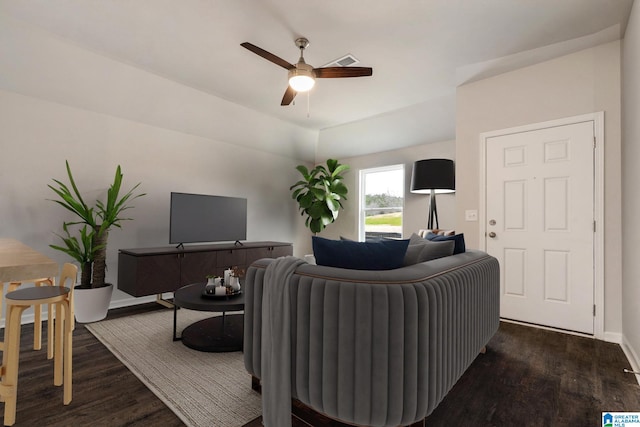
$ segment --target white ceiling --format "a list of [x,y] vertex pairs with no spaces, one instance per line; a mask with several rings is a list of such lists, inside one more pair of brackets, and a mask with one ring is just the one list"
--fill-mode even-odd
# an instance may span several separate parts
[[[216,96],[307,128],[321,130],[376,116],[389,115],[412,106],[438,104],[447,98],[453,99],[456,85],[622,37],[633,0],[328,0],[322,1],[284,0],[0,0],[0,11],[65,39],[75,44]],[[301,35],[311,40],[304,59],[317,68],[349,53],[374,70],[372,77],[319,80],[309,97],[298,95],[296,104],[285,108],[279,105],[287,83],[287,71],[240,47],[240,43],[248,41],[292,63],[297,62],[298,52],[293,41]],[[448,117],[447,129],[454,129],[455,117]]]

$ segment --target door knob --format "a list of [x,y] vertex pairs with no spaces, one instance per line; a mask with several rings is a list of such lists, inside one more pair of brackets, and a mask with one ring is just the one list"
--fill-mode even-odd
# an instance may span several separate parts
[[491,238],[495,238],[496,237],[496,233],[494,232],[489,232],[488,236]]

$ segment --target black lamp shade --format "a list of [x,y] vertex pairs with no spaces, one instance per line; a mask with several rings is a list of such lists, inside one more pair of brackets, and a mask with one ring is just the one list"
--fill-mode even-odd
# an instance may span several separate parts
[[429,194],[434,189],[436,193],[455,192],[455,168],[454,161],[449,159],[426,159],[414,162],[410,191],[413,193]]

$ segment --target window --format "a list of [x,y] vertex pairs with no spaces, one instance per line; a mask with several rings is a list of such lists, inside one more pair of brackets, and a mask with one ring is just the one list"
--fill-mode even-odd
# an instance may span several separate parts
[[362,241],[376,237],[402,238],[402,221],[404,198],[404,165],[393,165],[384,167],[360,170],[360,204],[359,227],[359,240]]

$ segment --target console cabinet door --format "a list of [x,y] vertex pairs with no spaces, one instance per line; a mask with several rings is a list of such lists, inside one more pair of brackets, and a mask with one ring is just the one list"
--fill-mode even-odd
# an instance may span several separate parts
[[257,260],[264,258],[277,258],[283,256],[292,255],[292,246],[269,246],[265,247],[247,249],[247,258],[246,263],[247,267]]
[[224,250],[218,251],[218,267],[220,271],[219,275],[222,275],[225,269],[234,267],[245,268],[246,266],[247,249],[228,249]]
[[270,257],[272,258],[276,258],[284,256],[289,256],[293,254],[292,250],[292,246],[275,246],[270,248]]
[[262,247],[260,248],[255,248],[247,249],[247,267],[251,265],[254,262],[260,259],[265,258],[271,258],[270,253],[268,247]]
[[269,246],[269,242],[262,242],[265,246],[241,247],[237,246],[222,248],[212,245],[193,252],[189,251],[181,251],[174,248],[159,248],[122,250],[118,255],[118,289],[136,297],[173,292],[183,286],[193,283],[205,283],[207,275],[215,275],[222,276],[225,269],[235,266],[245,269],[256,260],[263,258],[274,258],[292,254],[292,245]]
[[217,252],[211,251],[209,252],[187,252],[180,254],[181,258],[180,259],[180,282],[182,286],[194,283],[206,282],[206,275],[217,275],[221,274],[217,270]]
[[177,254],[173,254],[146,256],[132,256],[124,254],[119,254],[118,288],[134,296],[141,296],[157,294],[167,292],[172,292],[181,287],[180,276],[180,261]]

